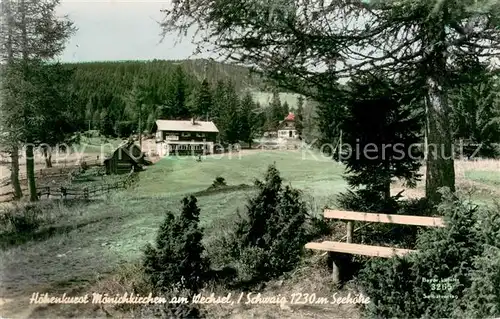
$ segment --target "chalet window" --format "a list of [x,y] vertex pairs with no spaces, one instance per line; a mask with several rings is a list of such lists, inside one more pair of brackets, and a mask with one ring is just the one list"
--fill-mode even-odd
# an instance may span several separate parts
[[196,133],[196,137],[202,138],[205,137],[205,133]]
[[182,137],[189,137],[192,135],[188,132],[183,132],[182,135]]

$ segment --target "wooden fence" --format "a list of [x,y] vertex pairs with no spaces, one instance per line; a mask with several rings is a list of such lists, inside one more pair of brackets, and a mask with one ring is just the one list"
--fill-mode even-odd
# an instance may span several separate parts
[[[101,160],[91,160],[89,161],[80,161],[78,164],[65,166],[61,166],[49,168],[43,168],[35,171],[35,177],[39,178],[40,177],[58,177],[65,176],[84,166],[90,167],[97,166],[102,166],[103,164]],[[8,176],[0,179],[0,187],[8,185],[10,182],[10,176]],[[27,181],[27,172],[19,172],[19,181]]]
[[[122,189],[126,189],[130,184],[129,179],[122,181],[110,184],[96,185],[90,187],[78,188],[56,187],[43,187],[39,188],[37,194],[39,199],[47,198],[72,199],[89,199],[101,196],[108,193],[113,190]],[[9,193],[0,194],[0,203],[8,202],[12,201],[12,198],[14,194],[13,192],[7,192]]]

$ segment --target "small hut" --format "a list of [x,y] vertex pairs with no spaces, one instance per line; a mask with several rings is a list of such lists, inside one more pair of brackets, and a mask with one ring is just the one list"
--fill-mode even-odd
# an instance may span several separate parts
[[112,155],[108,157],[104,160],[104,164],[106,169],[106,174],[122,174],[131,172],[132,170],[137,171],[141,170],[143,165],[145,161],[144,154],[138,146],[132,142],[128,142],[120,146],[114,151]]

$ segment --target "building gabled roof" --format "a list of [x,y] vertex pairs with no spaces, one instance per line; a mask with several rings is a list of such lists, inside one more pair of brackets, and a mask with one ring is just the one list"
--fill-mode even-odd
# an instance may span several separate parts
[[104,160],[104,162],[106,162],[112,159],[114,155],[118,152],[122,152],[126,154],[135,164],[138,164],[138,162],[136,158],[130,154],[130,151],[131,147],[135,147],[139,149],[140,150],[139,146],[132,142],[126,142],[121,144],[113,151],[113,153],[111,155],[107,156]]
[[191,132],[209,132],[218,133],[219,131],[215,125],[212,121],[195,121],[195,122],[188,120],[157,120],[156,123],[157,130],[162,131],[168,131]]
[[295,116],[293,112],[292,114],[291,111],[285,118],[284,120],[287,121],[293,121],[295,120]]

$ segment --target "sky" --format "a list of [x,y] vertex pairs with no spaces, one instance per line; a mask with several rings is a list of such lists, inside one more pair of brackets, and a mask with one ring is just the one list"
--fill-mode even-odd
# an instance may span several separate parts
[[[161,44],[161,30],[159,23],[165,15],[160,12],[171,0],[61,0],[61,5],[58,9],[58,15],[68,15],[78,29],[68,43],[65,51],[59,59],[64,62],[138,60],[148,60],[157,59],[172,60],[194,58],[209,57],[209,54],[199,55],[193,55],[195,47],[191,42],[190,37],[184,39],[178,44],[179,38],[177,34],[168,34]],[[500,65],[500,59],[496,59],[495,64]]]
[[179,43],[175,44],[179,39],[177,34],[168,35],[161,44],[161,29],[158,24],[162,19],[163,15],[160,11],[168,1],[149,0],[62,0],[57,15],[68,15],[78,29],[67,44],[66,50],[59,59],[64,62],[100,61],[164,59],[168,60],[192,58],[205,56],[193,56],[195,48],[188,37]]

